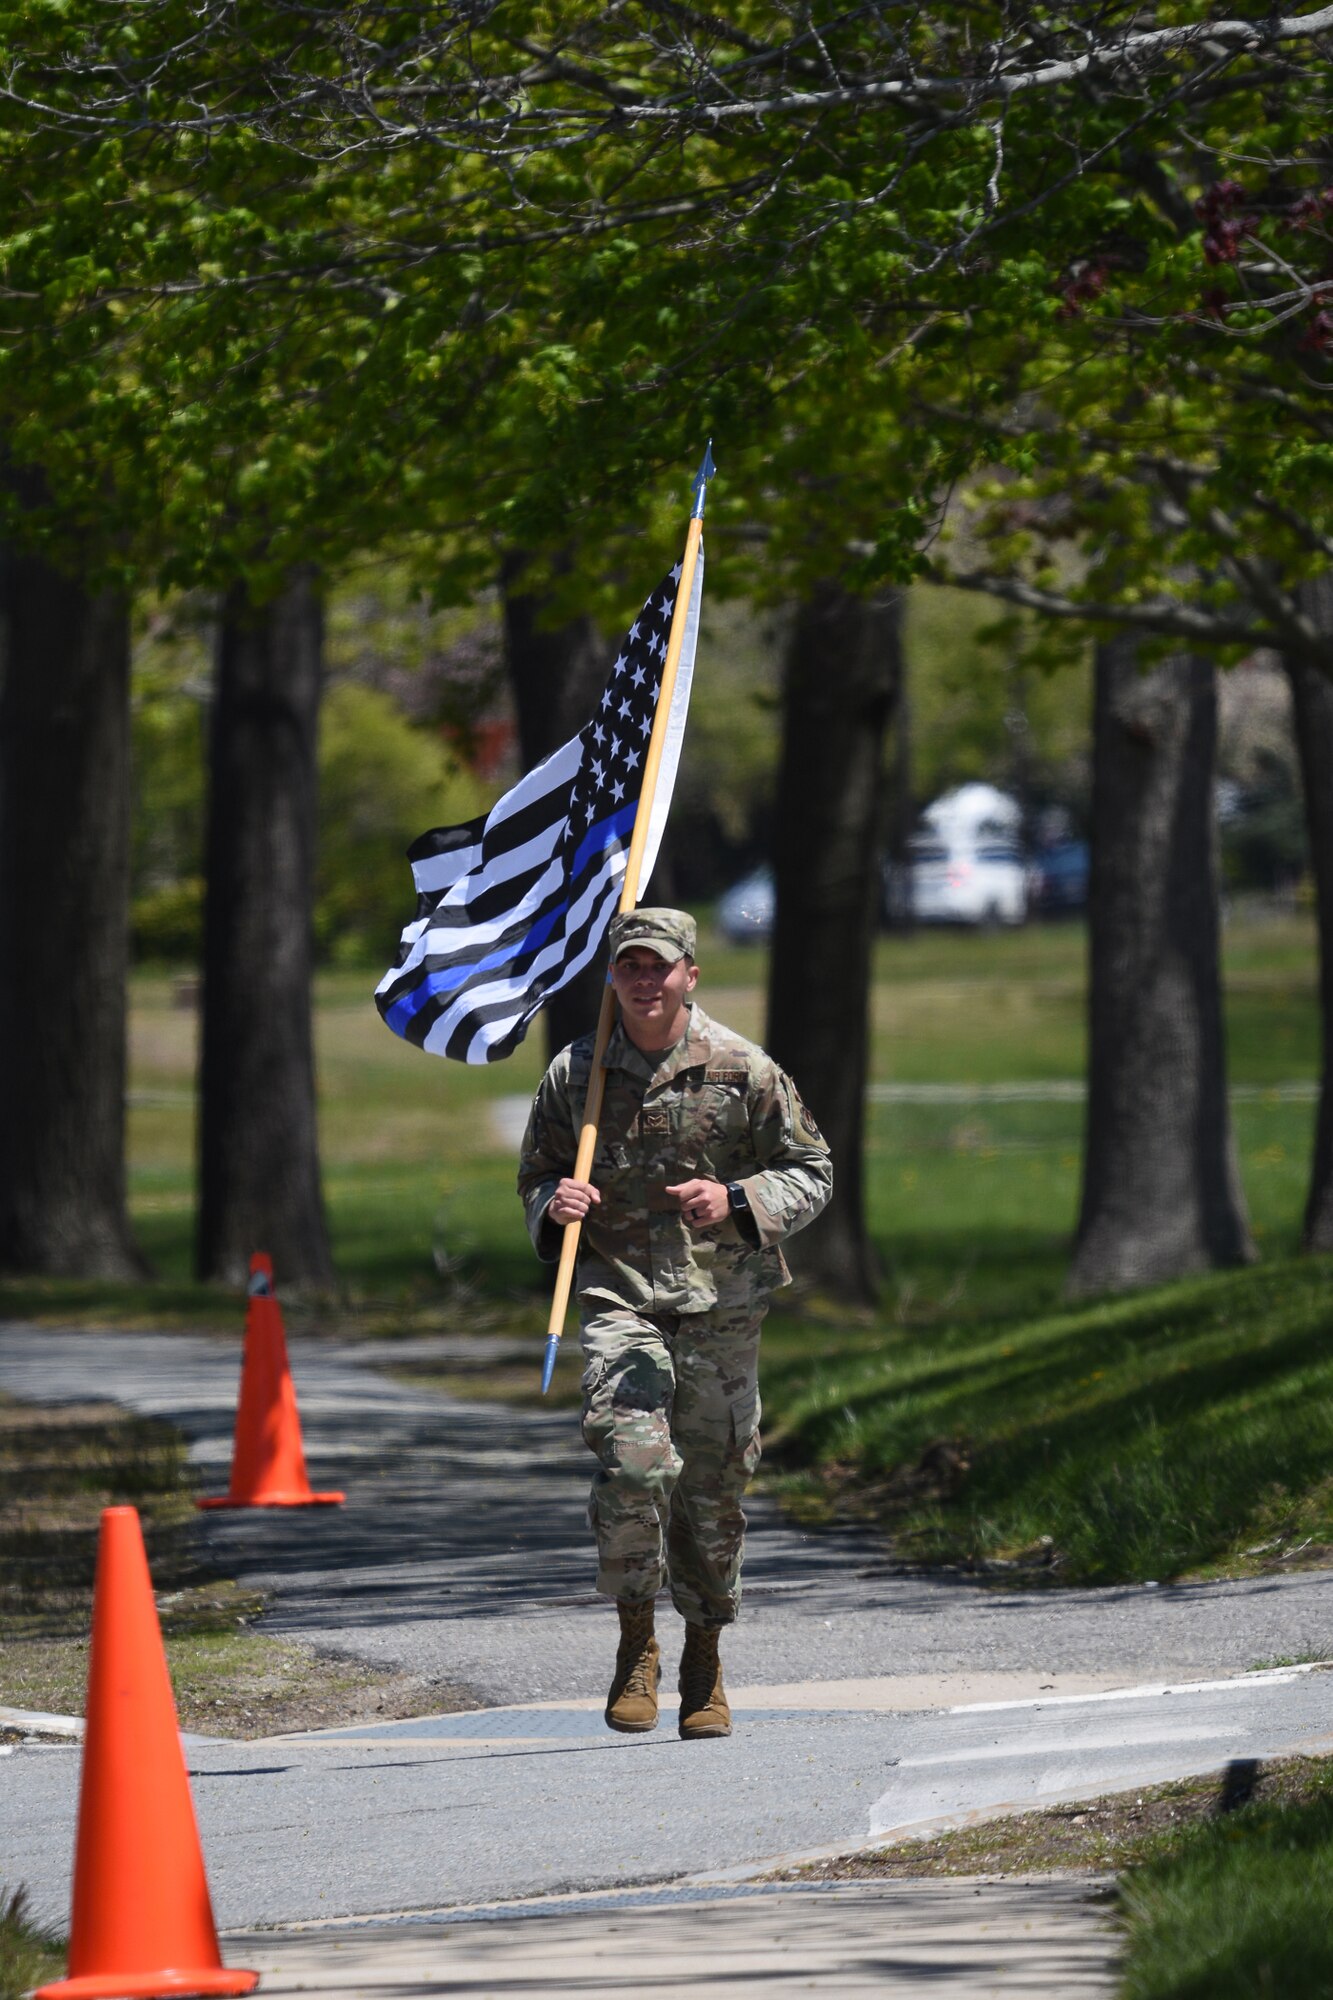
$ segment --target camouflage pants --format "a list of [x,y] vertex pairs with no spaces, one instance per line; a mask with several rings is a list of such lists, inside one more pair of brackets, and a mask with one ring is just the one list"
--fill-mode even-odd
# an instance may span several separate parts
[[598,1592],[629,1602],[653,1598],[667,1579],[675,1607],[687,1621],[715,1628],[733,1622],[738,1613],[745,1518],[740,1500],[760,1458],[757,1362],[764,1307],[741,1314],[734,1309],[649,1316],[609,1306],[584,1320],[583,1437],[598,1457],[588,1514],[598,1544]]

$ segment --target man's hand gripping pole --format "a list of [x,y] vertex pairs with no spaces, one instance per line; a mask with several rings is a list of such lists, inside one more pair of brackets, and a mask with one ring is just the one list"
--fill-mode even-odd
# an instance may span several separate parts
[[[591,1070],[572,1178],[590,1181],[603,1099],[605,1075],[603,1061],[615,1017],[615,992],[609,983],[604,990],[595,1039]],[[550,1385],[569,1302],[580,1239],[581,1221],[565,1224],[543,1362],[542,1393],[546,1393]],[[626,908],[622,896],[621,909]]]

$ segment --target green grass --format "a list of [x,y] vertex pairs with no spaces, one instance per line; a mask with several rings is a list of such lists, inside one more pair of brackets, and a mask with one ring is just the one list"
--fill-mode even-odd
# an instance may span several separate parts
[[778,1321],[764,1361],[769,1455],[790,1505],[819,1519],[840,1513],[883,1522],[902,1557],[1091,1583],[1249,1570],[1326,1556],[1333,1541],[1333,1361],[1326,1259],[1219,1275],[1091,1307],[875,1333],[831,1343],[813,1365],[803,1329]]
[[1333,1768],[1325,1767],[1307,1779],[1306,1796],[1294,1802],[1255,1802],[1226,1817],[1196,1824],[1166,1839],[1162,1852],[1132,1872],[1120,1886],[1126,1934],[1122,1992],[1125,2000],[1299,2000],[1326,2000],[1333,1992]]
[[20,2000],[20,1996],[38,1986],[64,1975],[65,1941],[50,1928],[35,1921],[31,1916],[26,1890],[21,1886],[11,1891],[0,1884],[0,2000]]

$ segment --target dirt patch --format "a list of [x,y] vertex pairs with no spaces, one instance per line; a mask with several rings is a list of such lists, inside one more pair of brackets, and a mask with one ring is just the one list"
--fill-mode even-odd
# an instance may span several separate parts
[[265,1609],[264,1597],[212,1571],[204,1556],[183,1440],[171,1425],[97,1401],[44,1406],[0,1398],[0,1706],[79,1716],[85,1706],[92,1593],[100,1514],[108,1505],[131,1504],[140,1512],[181,1726],[190,1732],[248,1738],[477,1707],[471,1691],[446,1682],[324,1655],[291,1639],[256,1630]]
[[88,1616],[101,1511],[107,1506],[129,1504],[139,1508],[156,1587],[167,1590],[203,1580],[194,1534],[193,1490],[182,1437],[168,1424],[126,1412],[114,1403],[89,1401],[42,1406],[0,1395],[0,1630],[7,1640],[23,1636],[74,1634]]
[[267,1657],[247,1674],[232,1673],[223,1693],[180,1703],[182,1727],[199,1733],[242,1740],[315,1730],[342,1728],[475,1709],[480,1705],[469,1690],[351,1662],[324,1658],[272,1641],[262,1641]]
[[832,1858],[763,1877],[773,1882],[858,1881],[905,1877],[1119,1871],[1144,1861],[1187,1826],[1237,1812],[1256,1801],[1268,1806],[1301,1803],[1326,1787],[1329,1765],[1322,1759],[1292,1759],[1261,1766],[1256,1763],[1233,1763],[1221,1779],[1215,1774],[1015,1815],[938,1836]]
[[[441,1681],[321,1655],[294,1641],[245,1630],[165,1633],[165,1646],[180,1726],[190,1733],[241,1739],[460,1711],[478,1706],[469,1690]],[[0,1668],[0,1705],[61,1715],[84,1713],[89,1651],[87,1639],[7,1639]],[[0,1726],[0,1741],[22,1741],[30,1732]]]

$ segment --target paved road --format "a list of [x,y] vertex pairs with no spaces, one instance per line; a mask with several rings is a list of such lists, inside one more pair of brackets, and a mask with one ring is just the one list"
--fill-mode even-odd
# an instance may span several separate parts
[[[891,1686],[862,1693],[880,1706],[825,1709],[814,1686],[801,1707],[739,1697],[737,1734],[723,1743],[684,1744],[669,1730],[642,1739],[610,1736],[591,1707],[482,1711],[242,1744],[192,1740],[187,1753],[220,1923],[233,1926],[437,1910],[679,1878],[720,1885],[753,1877],[777,1858],[832,1852],[1005,1808],[1120,1789],[1250,1758],[1333,1749],[1327,1675],[1306,1672],[1268,1675],[1210,1686],[905,1713],[893,1710]],[[22,1875],[41,1909],[57,1916],[65,1906],[78,1770],[76,1747],[19,1748],[0,1767],[0,1878]]]
[[[567,1890],[743,1876],[774,1856],[850,1848],[877,1836],[1048,1797],[1077,1795],[1330,1743],[1326,1675],[1283,1672],[1185,1689],[1277,1656],[1329,1651],[1329,1578],[1317,1573],[1245,1584],[1032,1595],[895,1575],[863,1536],[807,1536],[756,1508],[747,1612],[725,1649],[741,1727],[730,1742],[682,1745],[668,1729],[644,1739],[610,1737],[597,1717],[614,1631],[611,1613],[589,1593],[584,1456],[570,1417],[460,1405],[399,1385],[368,1366],[368,1351],[308,1344],[293,1354],[314,1481],[347,1488],[345,1510],[206,1517],[201,1526],[234,1573],[278,1592],[272,1623],[324,1646],[465,1682],[487,1706],[478,1712],[252,1744],[192,1743],[190,1760],[219,1920],[225,1925],[455,1909]],[[179,1422],[212,1487],[225,1483],[238,1346],[190,1337],[64,1334],[0,1327],[0,1388],[44,1398],[104,1394]],[[65,1909],[77,1771],[73,1748],[24,1748],[0,1762],[0,1879],[25,1879],[45,1913]],[[1169,1677],[1177,1686],[1110,1696],[1108,1687]]]

